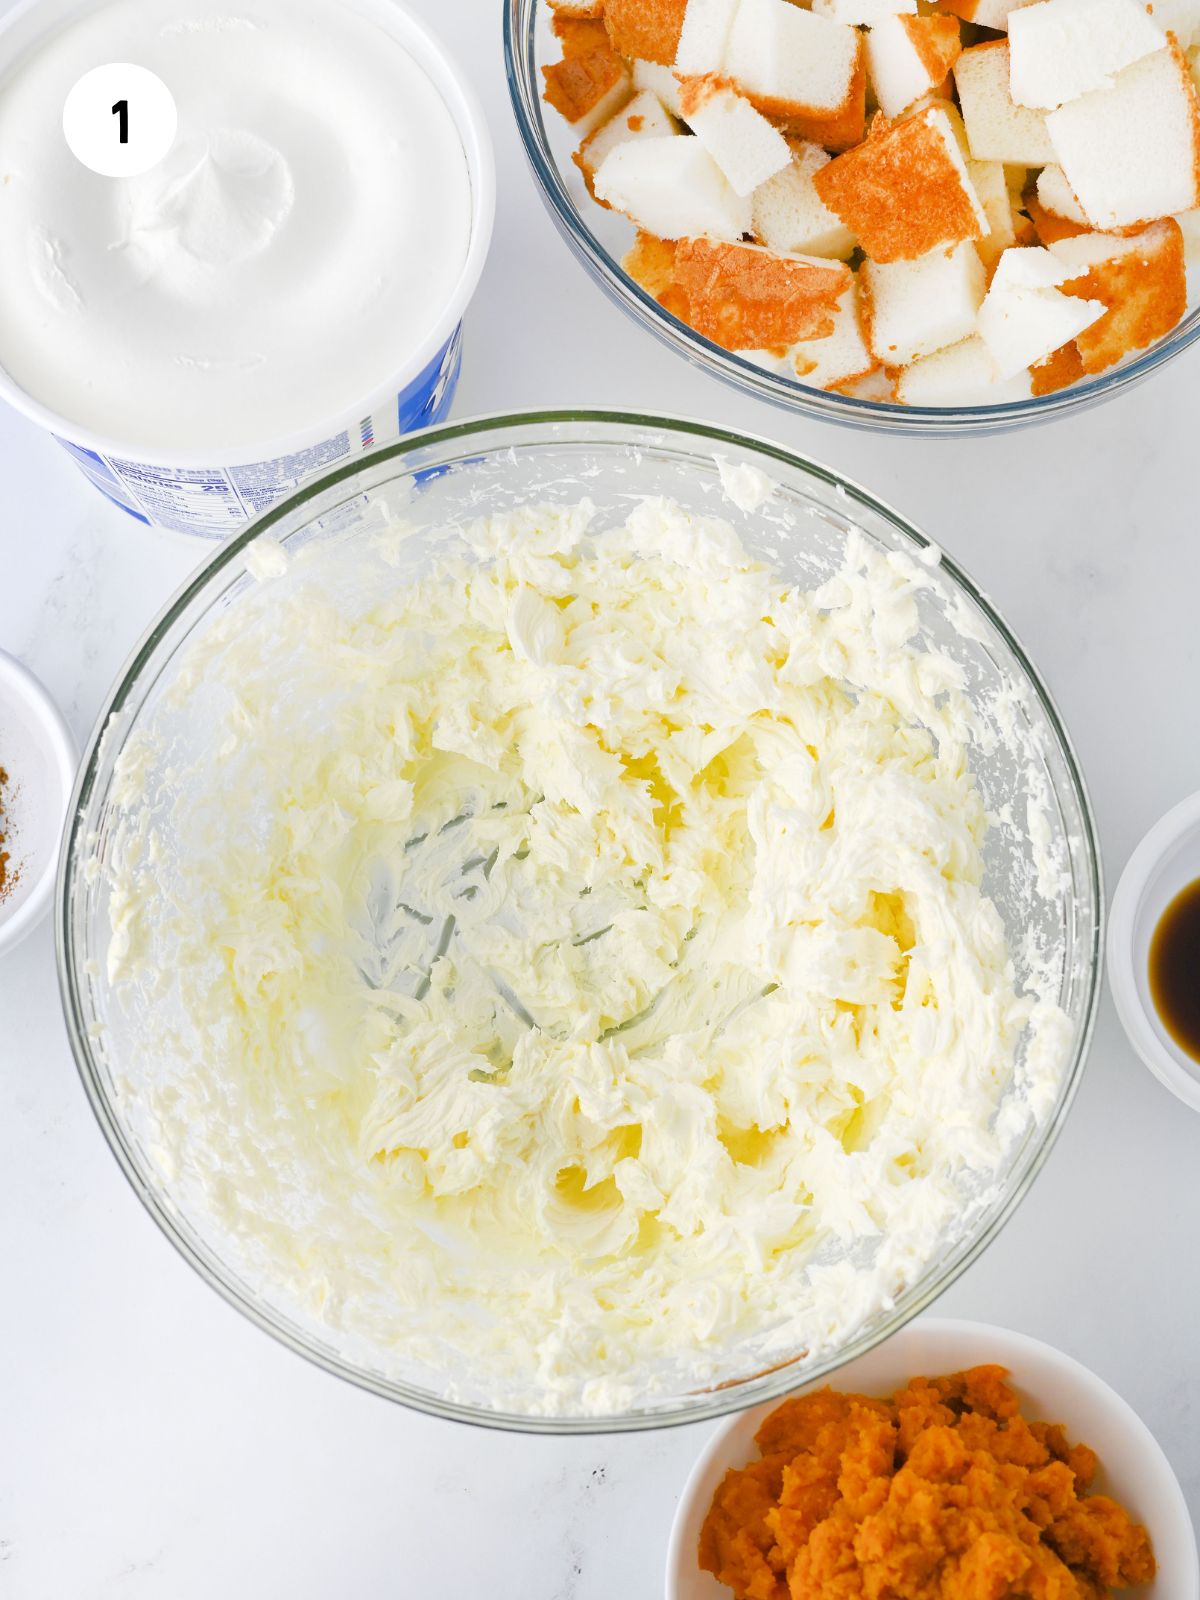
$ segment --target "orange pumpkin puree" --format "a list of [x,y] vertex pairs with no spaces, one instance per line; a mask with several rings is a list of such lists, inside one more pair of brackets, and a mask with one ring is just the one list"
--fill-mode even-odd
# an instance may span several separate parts
[[737,1600],[1103,1600],[1112,1590],[1148,1582],[1156,1571],[1148,1535],[1111,1498],[1087,1494],[1099,1463],[1087,1445],[1069,1445],[1061,1425],[1025,1421],[1003,1367],[982,1366],[947,1378],[916,1378],[888,1401],[825,1390],[789,1400],[771,1414],[755,1435],[762,1459],[725,1475],[702,1526],[699,1565],[734,1590]]

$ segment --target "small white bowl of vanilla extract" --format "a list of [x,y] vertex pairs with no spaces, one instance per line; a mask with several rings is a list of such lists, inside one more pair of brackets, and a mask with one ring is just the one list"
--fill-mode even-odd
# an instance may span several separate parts
[[1129,859],[1113,898],[1107,940],[1109,982],[1120,1019],[1135,1050],[1152,1072],[1181,1100],[1200,1112],[1200,791],[1177,805],[1151,829]]

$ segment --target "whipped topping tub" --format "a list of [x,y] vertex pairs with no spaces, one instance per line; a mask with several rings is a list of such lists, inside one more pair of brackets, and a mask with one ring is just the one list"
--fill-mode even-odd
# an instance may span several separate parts
[[[461,319],[487,255],[494,209],[494,174],[488,134],[472,94],[435,40],[393,0],[109,0],[101,5],[32,0],[0,20],[0,396],[51,431],[97,487],[139,521],[219,538],[291,493],[308,478],[446,416],[461,360]],[[179,127],[167,156],[140,176],[113,179],[90,171],[69,150],[60,125],[67,92],[91,68],[123,60],[151,69],[172,90]]]

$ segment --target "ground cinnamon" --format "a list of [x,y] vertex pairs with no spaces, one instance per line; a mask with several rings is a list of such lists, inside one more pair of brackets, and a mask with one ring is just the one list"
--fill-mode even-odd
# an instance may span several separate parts
[[9,783],[8,772],[0,766],[0,900],[4,899],[12,887],[16,877],[15,872],[10,871],[10,853],[6,847],[7,839],[7,827],[5,819],[5,792]]

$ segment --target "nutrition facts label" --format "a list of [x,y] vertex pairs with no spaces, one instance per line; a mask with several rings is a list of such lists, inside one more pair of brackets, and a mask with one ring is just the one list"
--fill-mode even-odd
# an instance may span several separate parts
[[148,468],[132,461],[113,459],[109,463],[122,485],[151,519],[161,525],[183,531],[228,532],[244,522],[251,510],[240,497],[230,474],[221,470]]
[[101,454],[62,438],[58,439],[88,478],[116,504],[139,520],[177,531],[219,538],[229,535],[317,475],[415,429],[441,421],[449,409],[461,366],[461,328],[457,330],[431,363],[387,406],[311,447],[279,457],[232,467],[172,468]]

